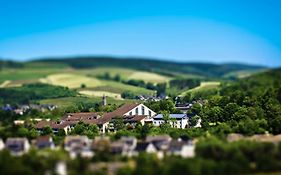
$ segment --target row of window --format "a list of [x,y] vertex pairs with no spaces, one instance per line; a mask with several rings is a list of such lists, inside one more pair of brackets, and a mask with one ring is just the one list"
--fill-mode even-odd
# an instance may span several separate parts
[[[146,107],[142,106],[141,113],[140,115],[145,115],[145,108]],[[136,108],[135,111],[135,115],[139,115],[139,108]],[[149,116],[152,116],[152,113],[149,109],[148,113],[149,111]],[[130,112],[129,115],[132,115],[132,112]]]

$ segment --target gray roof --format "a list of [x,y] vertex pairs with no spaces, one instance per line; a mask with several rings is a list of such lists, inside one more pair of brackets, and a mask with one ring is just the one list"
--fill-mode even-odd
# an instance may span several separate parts
[[[170,116],[169,114],[170,118],[180,119],[189,117],[185,114],[170,114]],[[163,114],[158,114],[158,115],[153,118],[155,119],[162,119],[163,118]]]

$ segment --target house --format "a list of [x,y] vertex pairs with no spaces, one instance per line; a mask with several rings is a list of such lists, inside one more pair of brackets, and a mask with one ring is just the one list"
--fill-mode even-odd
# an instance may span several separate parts
[[5,104],[7,105],[2,106],[2,110],[5,111],[13,111],[13,107],[9,104]]
[[91,148],[96,154],[96,152],[100,152],[109,151],[110,149],[110,143],[111,145],[109,137],[104,136],[100,136],[98,137],[94,137],[96,138],[92,141]]
[[180,110],[182,113],[187,113],[187,111],[194,105],[191,103],[186,103],[184,104],[178,103],[175,105],[176,109]]
[[41,120],[43,121],[39,121],[35,126],[35,127],[39,133],[43,132],[44,128],[49,127],[51,127],[53,131],[54,134],[58,133],[59,129],[65,130],[64,131],[66,134],[71,131],[71,130],[76,123],[77,122],[67,121],[53,121]]
[[[177,128],[179,128],[183,129],[187,127],[188,126],[188,122],[189,118],[193,117],[193,115],[185,114],[170,114],[169,117],[171,120],[169,121],[171,126]],[[160,125],[165,123],[165,121],[163,117],[163,114],[160,114],[156,115],[153,119],[153,125],[156,126],[160,126]]]
[[99,126],[103,126],[102,131],[105,132],[105,130],[114,130],[114,129],[111,123],[115,120],[113,119],[121,118],[123,119],[125,124],[129,124],[133,126],[134,126],[139,122],[144,125],[145,122],[150,120],[154,115],[155,117],[156,113],[144,105],[142,104],[134,103],[130,103],[132,104],[126,104],[122,106],[114,111],[109,113],[105,113],[102,117],[98,119],[97,124]]
[[110,152],[111,154],[115,154],[124,155],[125,153],[125,147],[124,143],[119,141],[114,141],[116,142],[112,142],[110,145]]
[[35,144],[38,149],[42,149],[47,148],[54,149],[55,147],[55,145],[53,141],[52,137],[48,136],[41,136],[36,139]]
[[158,159],[162,159],[164,156],[164,152],[162,150],[158,150],[156,146],[153,143],[149,142],[138,142],[134,151],[132,155],[137,156],[141,153],[145,153],[143,152],[150,154],[154,154],[156,155]]
[[156,150],[165,151],[167,150],[172,139],[169,135],[159,135],[155,136],[147,136],[145,141],[149,143],[151,143],[158,149]]
[[157,114],[156,113],[147,107],[145,105],[136,103],[131,103],[133,104],[126,104],[122,106],[114,111],[110,113],[113,118],[117,117],[132,116],[146,116],[150,118]]
[[5,145],[2,139],[0,137],[0,151],[4,149],[5,147]]
[[134,154],[134,155],[138,155],[139,153],[144,152],[152,154],[155,153],[155,154],[157,153],[157,149],[152,143],[146,142],[138,142],[135,149]]
[[144,124],[146,122],[152,120],[156,113],[144,105],[142,104],[133,103],[131,104],[126,104],[112,112],[102,114],[93,112],[68,113],[63,116],[60,121],[40,121],[36,124],[35,128],[41,133],[45,127],[49,126],[53,129],[54,133],[57,133],[59,129],[63,129],[66,134],[72,129],[73,129],[76,124],[81,121],[88,124],[94,124],[98,126],[100,130],[100,132],[104,133],[108,130],[114,130],[112,123],[114,119],[121,118],[124,120],[124,123],[129,125],[134,126],[138,123]]
[[121,143],[122,142],[126,145],[126,149],[129,151],[133,151],[136,147],[137,143],[137,139],[134,137],[126,137],[124,136],[120,138]]
[[90,148],[91,144],[91,142],[88,138],[87,136],[66,136],[64,142],[64,149],[69,152],[71,158],[74,158],[78,156],[79,155],[82,157],[92,157],[93,155],[93,153]]
[[30,145],[27,138],[8,138],[6,141],[5,146],[9,151],[10,149],[11,154],[15,156],[19,156],[23,154],[28,152],[30,147]]
[[133,154],[133,152],[137,145],[137,139],[134,137],[120,137],[122,138],[117,141],[113,142],[110,145],[110,152],[113,154],[122,154],[120,155],[131,157]]
[[195,146],[193,142],[191,141],[174,140],[172,141],[171,141],[169,146],[167,154],[169,155],[173,155],[180,156],[184,158],[190,158],[195,156]]

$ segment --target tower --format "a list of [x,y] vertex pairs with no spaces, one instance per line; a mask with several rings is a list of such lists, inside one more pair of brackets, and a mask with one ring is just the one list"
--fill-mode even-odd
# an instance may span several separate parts
[[103,95],[102,100],[102,106],[106,106],[107,104],[106,97],[107,96]]

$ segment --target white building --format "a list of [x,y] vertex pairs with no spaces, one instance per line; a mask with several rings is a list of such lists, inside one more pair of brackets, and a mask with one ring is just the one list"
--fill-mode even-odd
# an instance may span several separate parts
[[157,114],[146,106],[142,104],[127,104],[123,106],[116,110],[116,112],[119,111],[124,114],[122,115],[125,116],[132,116],[136,115],[136,116],[140,115],[144,115],[147,116],[152,117],[156,115]]
[[189,142],[175,140],[170,143],[168,151],[168,155],[175,155],[180,156],[184,158],[190,158],[195,156],[195,147],[194,143],[191,142],[193,141],[187,141]]
[[70,157],[72,158],[76,158],[78,156],[76,155],[81,155],[81,157],[92,157],[93,155],[93,153],[90,148],[91,144],[91,140],[89,140],[87,136],[80,136],[76,135],[78,136],[66,136],[64,142],[64,149],[69,152]]
[[10,150],[11,154],[15,156],[19,156],[23,155],[23,154],[28,152],[30,148],[30,146],[29,142],[27,138],[8,138],[6,141],[5,147],[9,150]]
[[134,125],[138,123],[139,121],[143,126],[145,122],[152,122],[153,118],[156,114],[155,112],[150,109],[146,106],[142,104],[133,103],[131,104],[125,104],[114,111],[109,113],[104,114],[103,117],[99,118],[98,121],[98,125],[103,125],[105,131],[105,129],[114,130],[113,126],[108,123],[112,121],[115,119],[119,118],[123,118],[125,123],[129,123],[132,125]]
[[5,145],[2,139],[0,137],[0,151],[4,149],[5,147]]
[[[187,127],[188,125],[188,121],[191,116],[189,116],[186,114],[170,114],[169,117],[170,117],[170,121],[169,121],[171,126],[177,128],[181,128],[183,129]],[[165,123],[164,119],[162,114],[159,114],[153,118],[153,125],[156,126],[160,126],[160,125]]]

